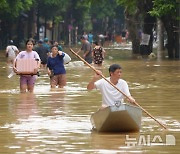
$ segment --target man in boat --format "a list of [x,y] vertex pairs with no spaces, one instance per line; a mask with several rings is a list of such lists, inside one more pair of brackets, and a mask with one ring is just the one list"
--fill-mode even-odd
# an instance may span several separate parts
[[[102,108],[110,106],[119,105],[124,100],[125,96],[116,89],[109,83],[104,79],[100,79],[102,73],[101,71],[97,71],[97,72],[87,86],[87,89],[90,90],[97,88],[96,89],[100,90],[100,91],[102,95]],[[109,75],[111,76],[106,79],[108,80],[112,83],[127,96],[128,96],[128,101],[134,104],[135,100],[131,95],[129,91],[129,88],[127,83],[125,80],[121,79],[122,71],[122,70],[121,66],[117,64],[114,64],[109,67]]]

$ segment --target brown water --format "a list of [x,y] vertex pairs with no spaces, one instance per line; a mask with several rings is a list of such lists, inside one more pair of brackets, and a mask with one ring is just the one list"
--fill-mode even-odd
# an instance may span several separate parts
[[[164,131],[162,127],[155,122],[154,120],[143,114],[141,132],[133,133],[97,133],[91,131],[90,115],[96,111],[101,104],[101,97],[100,93],[96,91],[88,92],[85,87],[93,74],[90,68],[85,66],[77,59],[66,66],[68,83],[64,90],[54,89],[50,89],[48,77],[44,71],[41,71],[41,74],[36,83],[34,94],[19,94],[19,79],[16,75],[9,79],[6,77],[10,74],[10,69],[6,63],[2,53],[0,55],[0,153],[17,153],[21,154],[30,153],[79,153],[83,154],[88,153],[106,153],[110,154],[117,153],[179,153],[180,135],[180,114],[179,110],[180,106],[180,61],[170,61],[166,60],[162,61],[153,60],[149,61],[140,60],[132,60],[127,55],[128,51],[123,52],[118,50],[108,51],[103,70],[104,75],[108,76],[107,68],[113,63],[120,63],[123,68],[123,77],[128,83],[132,94],[138,103],[158,120],[168,127],[168,131]],[[166,145],[166,135],[174,136],[175,140],[175,145]],[[134,146],[128,145],[133,141],[138,143]],[[126,55],[126,58],[121,58]],[[152,142],[154,138],[154,145]]]

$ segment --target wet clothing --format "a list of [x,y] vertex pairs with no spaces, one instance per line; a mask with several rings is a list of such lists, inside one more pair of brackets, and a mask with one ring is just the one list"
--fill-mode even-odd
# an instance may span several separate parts
[[34,85],[36,80],[36,75],[21,75],[20,78],[20,85],[25,85],[23,84],[28,85]]
[[50,84],[52,85],[56,85],[54,86],[58,85],[62,87],[66,85],[66,74],[58,74],[60,75],[55,75],[50,78]]
[[62,55],[57,54],[56,57],[48,57],[47,66],[51,71],[52,69],[53,74],[56,75],[62,74],[66,74],[66,71],[64,66],[64,62],[63,58],[65,55],[63,52]]
[[[120,102],[121,104],[122,100],[126,97],[122,94],[111,85],[104,79],[101,79],[95,82],[96,89],[97,88],[102,94],[102,106],[106,107],[109,106],[114,106],[115,104]],[[128,96],[132,96],[131,95],[129,91],[128,85],[126,81],[122,79],[119,79],[117,84],[115,86]],[[106,79],[110,81],[110,77],[109,77]]]
[[102,47],[95,47],[93,50],[93,58],[94,64],[102,64],[103,60],[103,51]]

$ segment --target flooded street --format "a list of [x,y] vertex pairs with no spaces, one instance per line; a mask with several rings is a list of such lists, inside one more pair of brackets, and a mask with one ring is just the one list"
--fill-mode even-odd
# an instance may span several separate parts
[[[180,149],[180,114],[179,110],[180,106],[180,61],[173,61],[165,60],[161,61],[153,60],[147,61],[140,59],[129,59],[126,52],[122,52],[118,50],[107,50],[106,60],[102,69],[105,76],[108,76],[108,67],[113,63],[119,63],[123,68],[123,78],[128,82],[131,93],[136,100],[140,105],[168,128],[165,132],[162,127],[152,119],[143,113],[141,132],[131,133],[99,133],[91,131],[92,127],[90,121],[90,116],[101,106],[101,94],[97,91],[87,92],[86,86],[94,74],[92,70],[72,55],[73,61],[66,65],[67,75],[67,86],[63,89],[51,89],[48,76],[44,70],[41,70],[40,75],[36,82],[34,93],[32,94],[27,93],[21,94],[19,90],[19,77],[16,75],[10,78],[6,77],[10,74],[11,70],[7,65],[2,51],[0,54],[0,153],[16,153],[20,154],[31,153],[79,153],[83,154],[88,153],[112,154],[119,153],[179,153]],[[167,141],[166,135],[175,136],[175,145],[166,145]],[[135,146],[129,145],[132,141],[137,144]],[[122,58],[124,54],[127,58]],[[127,140],[127,135],[131,139]],[[139,140],[143,138],[145,140]]]

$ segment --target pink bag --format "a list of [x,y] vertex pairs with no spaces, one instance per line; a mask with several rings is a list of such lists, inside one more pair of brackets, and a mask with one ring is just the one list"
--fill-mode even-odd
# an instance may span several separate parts
[[19,75],[35,75],[38,73],[34,71],[36,70],[34,69],[37,69],[38,65],[38,61],[34,59],[17,59],[16,66],[18,76]]

